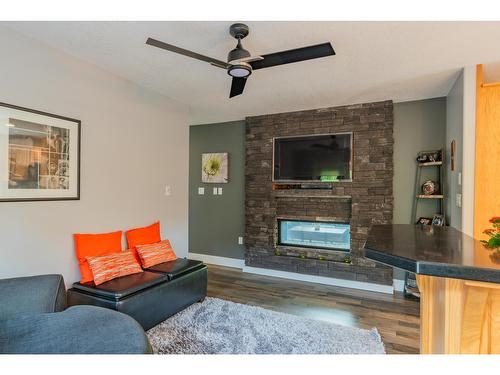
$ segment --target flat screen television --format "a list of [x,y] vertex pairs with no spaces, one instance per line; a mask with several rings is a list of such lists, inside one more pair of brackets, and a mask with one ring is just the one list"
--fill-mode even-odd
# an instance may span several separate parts
[[298,181],[331,182],[343,180],[352,180],[352,159],[352,133],[336,133],[338,134],[313,135],[290,137],[280,137],[274,139],[274,164],[273,181]]

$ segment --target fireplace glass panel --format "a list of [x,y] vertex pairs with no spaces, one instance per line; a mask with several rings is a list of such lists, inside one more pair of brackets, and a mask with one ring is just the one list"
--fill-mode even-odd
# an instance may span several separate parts
[[279,245],[303,247],[319,248],[348,251],[350,250],[350,224],[340,223],[309,221],[279,220]]

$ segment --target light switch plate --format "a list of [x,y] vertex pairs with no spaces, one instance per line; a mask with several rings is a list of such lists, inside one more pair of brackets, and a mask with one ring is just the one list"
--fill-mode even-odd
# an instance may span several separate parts
[[218,195],[222,195],[222,190],[223,192],[222,188],[223,187],[218,187]]
[[213,190],[213,195],[218,195],[218,191],[217,187],[214,187]]
[[204,195],[205,191],[204,187],[198,187],[198,194],[200,195]]
[[172,193],[172,189],[170,185],[166,185],[165,188],[165,196],[170,196]]
[[462,185],[462,174],[460,171],[458,174],[458,184],[459,186]]
[[243,244],[243,238],[244,237],[240,236],[238,238],[238,244],[241,245]]

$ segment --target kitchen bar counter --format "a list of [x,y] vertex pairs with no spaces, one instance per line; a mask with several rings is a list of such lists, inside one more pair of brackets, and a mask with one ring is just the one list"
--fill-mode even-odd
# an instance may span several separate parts
[[418,274],[489,282],[500,283],[500,252],[492,251],[486,248],[478,241],[451,227],[423,225],[374,225],[371,230],[365,246],[365,257],[388,265]]
[[374,225],[371,229],[364,249],[366,258],[391,266],[415,273],[421,296],[421,353],[500,353],[500,250],[488,250],[478,241],[453,228],[436,226],[410,225]]

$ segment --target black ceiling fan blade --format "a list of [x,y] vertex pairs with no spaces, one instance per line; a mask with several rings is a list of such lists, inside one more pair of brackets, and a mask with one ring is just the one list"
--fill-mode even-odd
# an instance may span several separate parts
[[239,95],[243,93],[247,78],[245,77],[233,77],[231,87],[230,95],[229,97],[231,98],[235,96]]
[[260,69],[280,65],[297,62],[318,58],[334,55],[336,54],[331,44],[329,42],[321,44],[284,51],[265,55],[261,55],[264,60],[249,62],[253,69]]
[[146,44],[159,48],[183,55],[189,57],[203,61],[207,62],[215,66],[225,69],[227,69],[230,65],[223,61],[212,58],[172,45],[152,38],[147,38]]

